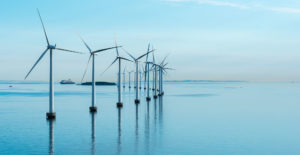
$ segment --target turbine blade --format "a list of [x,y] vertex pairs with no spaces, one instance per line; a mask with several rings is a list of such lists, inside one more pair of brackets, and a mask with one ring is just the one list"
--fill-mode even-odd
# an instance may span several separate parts
[[92,56],[91,54],[88,60],[88,62],[85,69],[83,76],[81,80],[81,84],[86,74],[90,60]]
[[[152,51],[153,61],[155,63],[154,51],[153,53]],[[153,47],[152,48],[153,50]]]
[[100,76],[102,76],[114,63],[118,60],[118,56],[104,71],[105,72],[102,72]]
[[[147,52],[149,52],[150,48],[150,44],[149,42]],[[148,54],[146,57],[146,62],[148,62]]]
[[162,68],[165,70],[174,70],[176,69],[170,68]]
[[114,47],[106,48],[98,50],[97,50],[91,53],[96,53],[108,50],[120,47],[123,47],[121,46],[116,46]]
[[79,38],[80,36],[81,41],[82,41],[89,51],[91,54],[92,50],[91,49],[81,36],[78,34]]
[[165,65],[164,63],[162,67],[166,67],[164,66],[168,65],[168,63],[165,63]]
[[141,67],[143,72],[145,72],[144,68],[142,67]]
[[123,48],[122,49],[135,61],[136,61],[135,57],[134,57],[128,52]]
[[47,35],[43,22],[40,14],[39,10],[37,9],[38,14],[43,28],[44,34],[46,38],[47,43],[48,47],[50,45]]
[[83,54],[85,53],[69,50],[67,49],[58,48],[54,48],[57,50],[65,51],[74,53]]
[[169,55],[165,56],[163,60],[160,65],[163,65],[164,63],[164,62],[168,56]]
[[116,35],[114,35],[115,46],[117,47],[116,50],[117,56],[119,56],[118,47],[117,46]]
[[154,51],[153,49],[152,51],[150,51],[142,55],[135,60],[138,60],[145,56]]
[[147,62],[145,65],[145,71],[144,69],[145,75],[146,78],[147,70]]
[[132,62],[133,62],[133,61],[126,58],[120,57],[118,58],[125,60]]
[[28,77],[31,72],[35,67],[38,63],[43,57],[47,52],[48,50],[48,48],[47,48],[38,59],[30,70],[25,77],[25,79]]

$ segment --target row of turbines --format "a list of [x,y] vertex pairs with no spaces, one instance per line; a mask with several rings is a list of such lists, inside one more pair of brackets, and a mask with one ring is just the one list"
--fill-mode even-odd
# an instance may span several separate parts
[[[155,63],[154,53],[155,49],[150,50],[150,44],[148,44],[147,52],[137,57],[135,57],[125,50],[122,46],[118,46],[115,38],[115,46],[101,49],[97,50],[92,50],[82,37],[80,37],[82,41],[88,50],[90,55],[81,81],[83,81],[87,71],[90,62],[92,59],[92,101],[90,109],[90,112],[97,112],[96,99],[95,74],[95,56],[105,51],[116,49],[116,57],[113,61],[105,70],[102,74],[108,70],[112,65],[118,62],[118,78],[117,82],[118,92],[118,101],[116,104],[118,108],[123,107],[122,99],[121,94],[121,62],[124,61],[133,62],[135,65],[135,72],[129,72],[129,81],[130,83],[130,74],[135,73],[134,83],[135,91],[135,102],[136,104],[140,103],[139,95],[137,90],[142,88],[142,72],[138,70],[141,62],[145,64],[144,77],[144,88],[147,92],[146,100],[149,101],[151,100],[150,93],[150,72],[153,71],[153,83],[152,90],[155,92],[153,97],[155,100],[158,96],[162,96],[164,94],[163,87],[163,74],[165,74],[167,70],[172,70],[172,68],[167,68],[166,57],[159,63]],[[53,84],[54,86],[53,75],[53,52],[57,50],[62,51],[74,53],[83,54],[82,52],[61,48],[56,47],[56,44],[50,44],[42,18],[40,14],[39,10],[37,10],[43,29],[47,44],[47,46],[45,50],[34,64],[25,77],[26,80],[32,71],[44,56],[49,52],[50,58],[49,96],[49,110],[46,114],[47,119],[56,119],[56,113],[54,109],[54,91]],[[122,49],[131,59],[126,58],[119,55],[119,49]],[[125,70],[124,68],[123,77],[123,87],[125,87]],[[152,61],[149,61],[149,54],[152,53],[153,59]],[[143,57],[147,57],[145,61],[141,61]],[[157,86],[157,80],[158,82],[158,89]],[[129,89],[131,87],[129,83]],[[156,79],[158,75],[158,80]]]

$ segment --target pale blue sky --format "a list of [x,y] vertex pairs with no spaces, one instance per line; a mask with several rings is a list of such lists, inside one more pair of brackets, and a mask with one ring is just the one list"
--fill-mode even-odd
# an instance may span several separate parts
[[[296,0],[196,0],[126,0],[121,1],[77,0],[30,0],[24,1],[18,0],[0,1],[0,17],[1,21],[0,28],[0,80],[22,80],[30,68],[46,47],[46,43],[36,11],[39,8],[45,24],[50,41],[60,47],[87,52],[76,33],[80,33],[94,50],[113,45],[113,37],[115,32],[119,43],[135,55],[139,55],[146,51],[148,42],[152,43],[157,50],[156,55],[159,61],[166,55],[170,54],[168,61],[171,67],[177,69],[168,73],[167,79],[174,80],[192,79],[197,80],[237,80],[260,81],[300,81],[300,73],[297,68],[300,68],[300,1]],[[55,81],[70,78],[79,81],[81,78],[89,55],[77,55],[57,51],[54,55],[55,73]],[[105,75],[99,76],[105,67],[114,59],[114,50],[100,55],[96,58],[97,70],[97,80],[114,80],[117,66],[111,68]],[[27,80],[48,80],[49,63],[49,57],[47,54]],[[126,63],[127,68],[133,69],[133,64]],[[86,79],[90,79],[90,71]]]

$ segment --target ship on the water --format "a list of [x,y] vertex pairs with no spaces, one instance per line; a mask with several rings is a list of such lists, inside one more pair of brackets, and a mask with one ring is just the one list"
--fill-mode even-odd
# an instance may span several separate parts
[[75,84],[75,82],[74,82],[70,79],[66,80],[62,80],[61,79],[60,84]]
[[[107,86],[112,85],[116,85],[116,83],[112,82],[96,81],[98,82],[95,82],[95,85],[109,85]],[[92,82],[84,82],[82,83],[80,84],[82,85],[92,85]]]

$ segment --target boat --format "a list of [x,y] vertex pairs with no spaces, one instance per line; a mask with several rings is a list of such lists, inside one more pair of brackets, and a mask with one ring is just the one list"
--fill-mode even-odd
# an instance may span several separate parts
[[[96,81],[98,82],[95,82],[95,85],[108,85],[108,86],[112,85],[116,85],[116,83],[112,82]],[[92,85],[92,82],[84,82],[82,83],[80,84],[82,85]]]
[[75,82],[74,82],[70,79],[68,80],[62,80],[61,79],[60,84],[75,84]]

